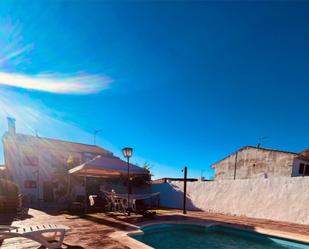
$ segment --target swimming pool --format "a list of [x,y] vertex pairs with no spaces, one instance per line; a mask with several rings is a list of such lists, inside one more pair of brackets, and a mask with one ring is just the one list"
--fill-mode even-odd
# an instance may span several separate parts
[[293,241],[278,238],[247,231],[215,225],[208,227],[199,225],[159,224],[157,225],[153,225],[142,228],[144,234],[140,235],[130,235],[135,239],[156,249],[309,249],[309,244],[300,243]]

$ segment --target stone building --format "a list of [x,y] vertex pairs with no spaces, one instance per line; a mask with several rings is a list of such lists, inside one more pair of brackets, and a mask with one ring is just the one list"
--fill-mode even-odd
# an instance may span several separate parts
[[309,176],[309,149],[299,153],[256,147],[251,146],[247,146],[240,149],[232,154],[213,164],[212,166],[215,170],[215,180],[241,179],[260,178],[282,177],[301,176]]

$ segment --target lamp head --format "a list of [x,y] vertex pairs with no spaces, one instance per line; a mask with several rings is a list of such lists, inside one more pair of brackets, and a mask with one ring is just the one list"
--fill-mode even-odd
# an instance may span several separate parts
[[131,157],[133,153],[133,149],[129,147],[126,147],[122,149],[122,150],[124,157],[129,158]]

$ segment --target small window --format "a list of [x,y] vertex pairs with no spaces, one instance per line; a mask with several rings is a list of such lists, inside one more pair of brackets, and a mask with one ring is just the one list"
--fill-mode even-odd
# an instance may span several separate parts
[[303,175],[304,171],[304,163],[300,163],[299,168],[299,172],[298,173],[302,175]]
[[24,154],[23,163],[24,165],[29,166],[38,166],[38,156],[26,154]]
[[77,166],[81,164],[80,159],[79,157],[73,157],[73,166]]
[[27,188],[37,188],[37,182],[35,181],[29,180],[25,180],[24,183],[24,187]]
[[305,175],[308,176],[309,176],[309,164],[307,164],[305,168]]
[[93,159],[94,158],[93,154],[89,153],[84,153],[84,161],[88,162],[89,161]]
[[60,160],[62,159],[59,160],[58,158],[52,158],[51,161],[51,167],[56,169],[58,168],[62,168],[66,167],[67,164],[66,164],[64,159]]
[[300,163],[299,168],[299,174],[302,175],[309,176],[309,164]]
[[54,161],[51,162],[51,167],[54,168],[58,168],[59,167],[59,163]]

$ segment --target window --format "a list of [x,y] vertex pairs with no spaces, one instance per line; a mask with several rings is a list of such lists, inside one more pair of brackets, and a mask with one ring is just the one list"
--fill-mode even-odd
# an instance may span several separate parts
[[58,168],[60,164],[60,163],[56,161],[52,161],[51,163],[51,167],[54,168]]
[[80,157],[76,156],[72,157],[74,156],[70,155],[69,156],[66,161],[66,165],[70,168],[72,168],[81,164],[81,162]]
[[60,159],[56,157],[51,157],[51,167],[56,168],[54,169],[61,168],[66,168],[67,164],[65,158],[60,158]]
[[305,170],[305,175],[308,176],[309,176],[309,165],[306,165]]
[[84,161],[87,161],[85,162],[92,160],[94,158],[93,154],[89,153],[84,153]]
[[80,159],[79,157],[73,157],[73,166],[77,166],[81,164]]
[[37,182],[32,180],[25,180],[24,183],[24,187],[27,188],[37,188]]
[[300,163],[299,168],[299,172],[298,173],[302,175],[304,171],[304,163]]
[[309,164],[300,163],[299,168],[299,172],[297,172],[301,175],[309,176]]
[[23,163],[24,165],[31,166],[38,166],[38,156],[33,155],[29,154],[24,154]]

